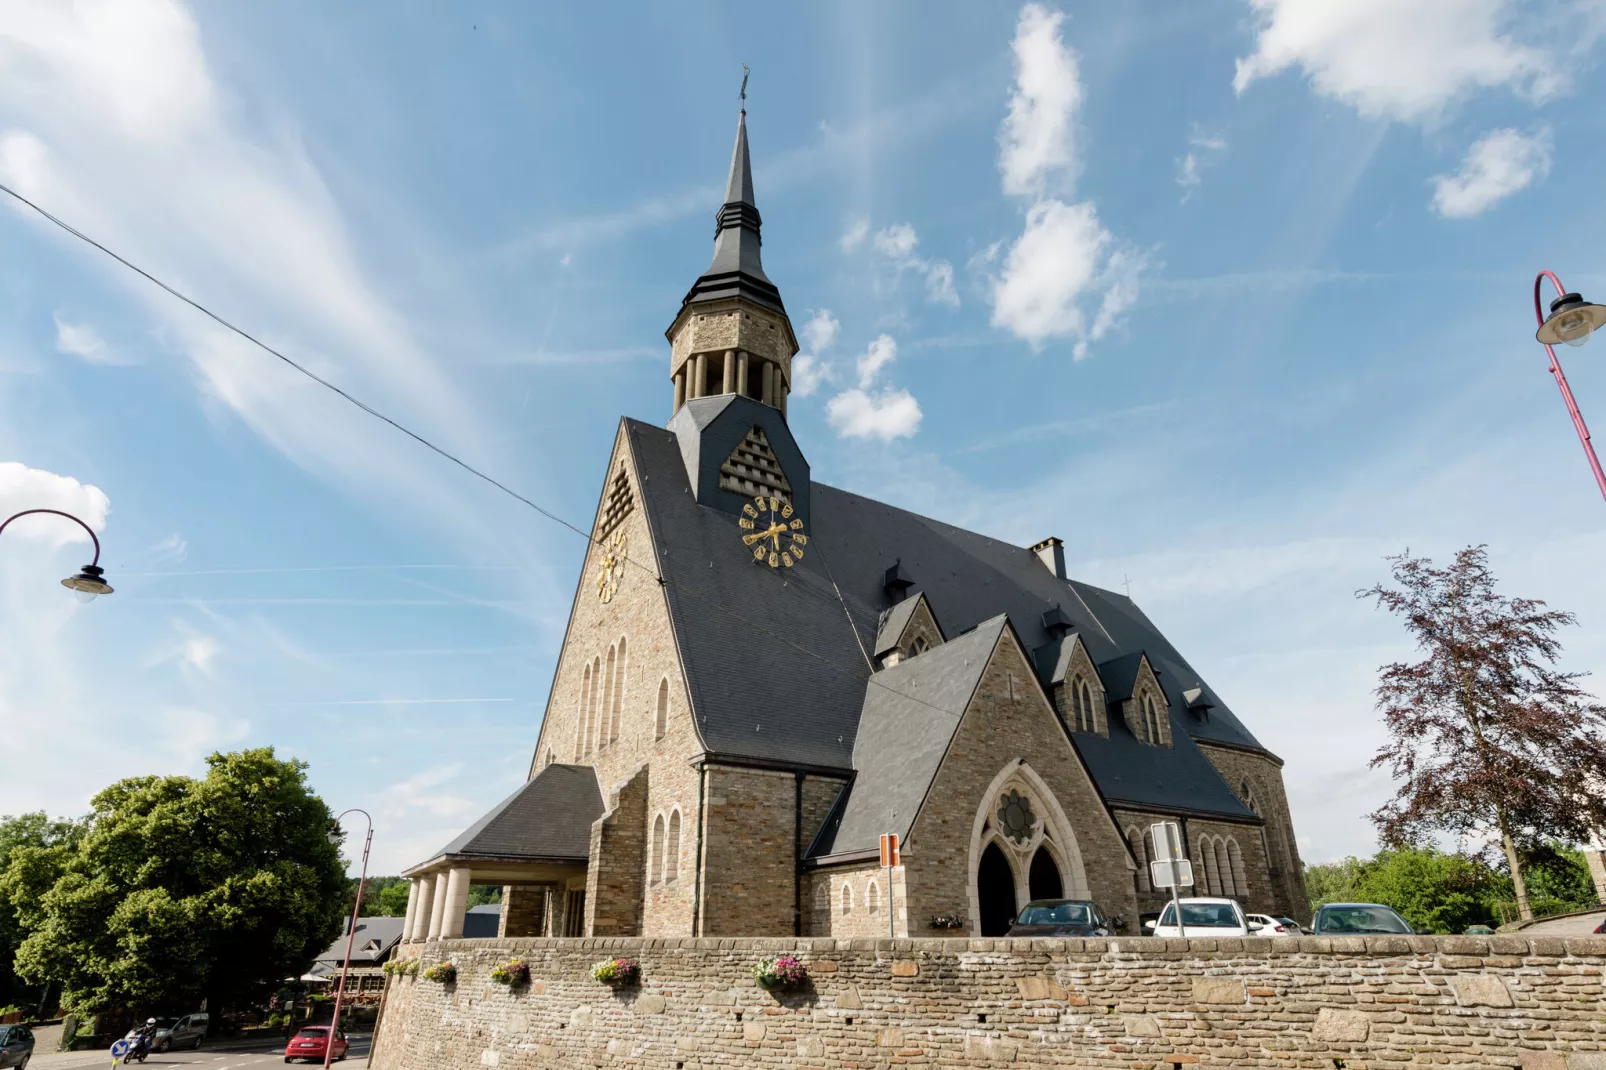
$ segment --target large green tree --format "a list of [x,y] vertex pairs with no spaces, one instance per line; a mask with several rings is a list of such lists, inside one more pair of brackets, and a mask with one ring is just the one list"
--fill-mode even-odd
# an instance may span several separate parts
[[307,786],[304,762],[276,758],[271,747],[210,756],[204,778],[146,776],[122,780],[95,796],[87,834],[66,855],[47,886],[39,847],[15,852],[3,886],[27,935],[16,954],[17,973],[30,981],[62,981],[65,1004],[80,1012],[190,1005],[203,998],[215,1009],[249,1002],[272,984],[301,973],[340,932],[348,885],[338,846],[329,842],[330,810]]
[[[51,819],[43,811],[0,818],[0,876],[9,871],[14,859],[24,858],[22,851],[29,851],[18,870],[19,889],[26,892],[25,898],[37,899],[59,877],[65,862],[86,830],[86,822],[63,819]],[[0,1005],[29,1002],[40,994],[37,988],[23,986],[14,973],[13,960],[26,932],[16,909],[0,882]]]

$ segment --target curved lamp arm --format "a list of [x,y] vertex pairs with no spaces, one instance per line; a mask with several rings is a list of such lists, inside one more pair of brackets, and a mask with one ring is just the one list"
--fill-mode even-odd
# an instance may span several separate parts
[[0,533],[13,521],[27,515],[40,514],[50,514],[66,518],[78,524],[89,534],[94,546],[94,557],[90,565],[98,565],[98,560],[101,550],[98,537],[92,528],[85,522],[72,514],[59,510],[47,508],[36,508],[22,511],[13,515],[0,523]]
[[[1585,452],[1597,485],[1606,499],[1606,473],[1603,469],[1594,449],[1589,431],[1552,345],[1546,343],[1545,347],[1550,361],[1550,371],[1557,384],[1577,434]],[[1547,277],[1560,296],[1568,293],[1557,276],[1546,269],[1536,276],[1533,291],[1535,312],[1540,327],[1545,326],[1546,320],[1541,301],[1541,285]]]

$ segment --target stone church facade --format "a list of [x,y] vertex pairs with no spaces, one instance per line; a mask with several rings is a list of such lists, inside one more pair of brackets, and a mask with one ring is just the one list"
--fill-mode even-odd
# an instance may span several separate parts
[[[998,935],[1029,898],[1088,897],[1135,932],[1140,913],[1159,909],[1167,895],[1149,886],[1145,829],[1161,819],[1180,822],[1197,879],[1194,894],[1230,895],[1255,912],[1303,914],[1306,896],[1278,758],[1263,747],[1130,599],[1069,578],[1060,539],[1021,548],[816,482],[785,418],[797,342],[778,290],[763,271],[743,112],[710,267],[694,284],[669,328],[673,413],[666,427],[620,421],[528,782],[449,844],[412,868],[406,938],[459,937],[470,884],[504,886],[504,936]],[[900,835],[900,865],[880,867],[879,836]],[[960,929],[932,929],[936,916],[953,916]]]

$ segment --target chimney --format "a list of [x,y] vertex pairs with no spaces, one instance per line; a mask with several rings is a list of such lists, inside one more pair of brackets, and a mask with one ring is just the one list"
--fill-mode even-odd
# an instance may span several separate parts
[[1059,580],[1067,580],[1063,543],[1059,538],[1051,536],[1029,548]]

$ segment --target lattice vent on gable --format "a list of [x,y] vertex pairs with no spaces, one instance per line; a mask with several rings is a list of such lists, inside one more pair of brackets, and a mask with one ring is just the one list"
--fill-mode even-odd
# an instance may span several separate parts
[[792,489],[761,427],[754,425],[720,468],[720,487],[748,497],[764,494],[790,500]]
[[622,466],[610,484],[597,535],[599,541],[607,538],[618,525],[630,514],[634,505],[632,491],[625,471]]

